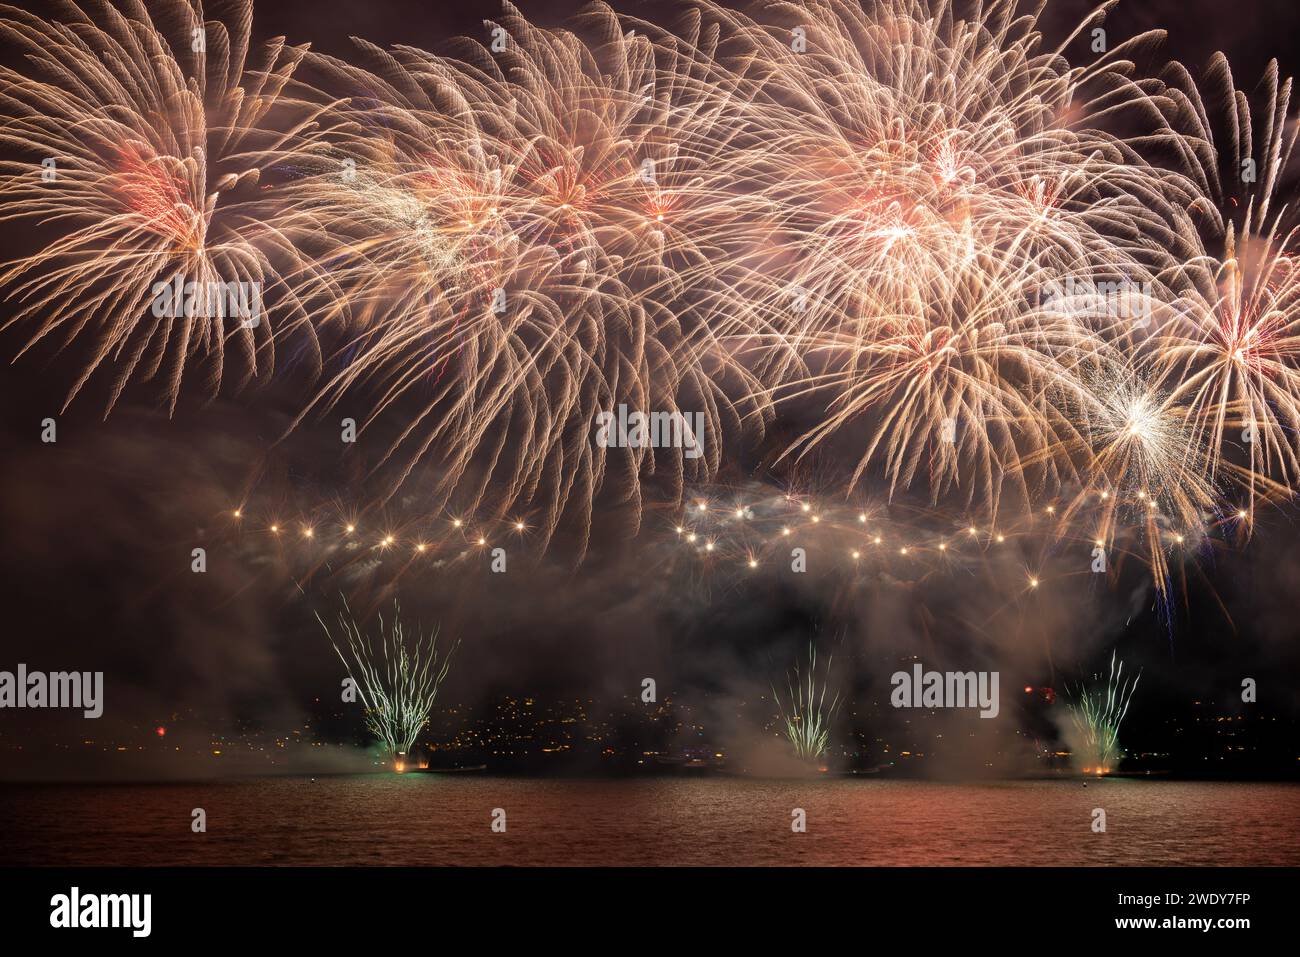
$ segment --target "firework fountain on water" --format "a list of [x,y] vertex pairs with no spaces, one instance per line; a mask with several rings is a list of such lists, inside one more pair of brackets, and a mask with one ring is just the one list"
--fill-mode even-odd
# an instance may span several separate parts
[[1100,675],[1095,675],[1091,684],[1081,684],[1073,693],[1068,707],[1071,720],[1080,737],[1084,773],[1106,774],[1113,770],[1123,756],[1118,737],[1120,726],[1127,712],[1140,678],[1140,673],[1130,680],[1123,677],[1123,664],[1113,652],[1108,677],[1103,684]]
[[355,684],[366,710],[366,725],[390,756],[397,770],[403,770],[407,758],[432,709],[440,687],[448,673],[456,645],[443,657],[439,656],[436,631],[428,636],[419,631],[409,635],[401,620],[400,608],[395,604],[391,620],[386,624],[382,615],[378,616],[378,639],[373,639],[352,616],[346,604],[338,617],[338,639],[318,613],[317,618]]
[[831,725],[840,707],[838,691],[827,701],[828,688],[833,658],[828,658],[824,669],[818,674],[815,644],[810,644],[806,667],[795,666],[787,675],[786,696],[782,696],[773,684],[772,689],[786,736],[793,746],[797,757],[810,760],[819,760],[828,748]]

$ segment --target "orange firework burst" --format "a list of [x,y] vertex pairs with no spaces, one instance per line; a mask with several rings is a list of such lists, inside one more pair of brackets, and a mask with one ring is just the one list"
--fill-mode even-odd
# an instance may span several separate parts
[[[381,92],[338,109],[349,135],[336,143],[333,162],[298,182],[279,227],[302,246],[313,246],[313,281],[299,286],[317,326],[340,323],[347,363],[327,381],[314,405],[331,406],[356,389],[372,390],[367,426],[401,400],[415,400],[419,411],[402,426],[387,455],[402,455],[401,483],[417,464],[439,469],[431,507],[504,513],[536,508],[546,538],[568,508],[579,526],[588,524],[593,497],[606,485],[639,507],[639,481],[654,476],[671,497],[718,469],[720,434],[731,404],[715,377],[744,370],[714,348],[719,335],[704,318],[725,308],[714,236],[740,214],[701,182],[721,146],[700,112],[715,105],[697,84],[663,85],[652,41],[620,31],[611,13],[597,13],[588,28],[602,40],[589,46],[569,32],[538,30],[509,8],[500,28],[510,40],[500,52],[469,44],[458,61],[403,47],[391,57],[373,54],[378,74],[329,58],[316,58],[330,87]],[[601,447],[593,441],[597,415],[623,406],[647,413],[702,415],[709,441],[698,458],[679,448]]]
[[[212,388],[221,383],[226,349],[235,346],[245,359],[244,378],[270,371],[273,326],[261,314],[214,317],[201,308],[157,308],[159,291],[181,277],[181,289],[201,290],[234,284],[260,301],[275,277],[269,257],[285,250],[255,211],[259,176],[290,150],[310,148],[316,108],[291,103],[283,93],[306,49],[274,41],[250,64],[251,0],[234,3],[226,20],[205,22],[199,4],[171,0],[151,19],[142,7],[91,14],[69,3],[60,22],[49,22],[12,7],[0,8],[0,35],[27,59],[25,69],[0,68],[6,94],[0,121],[0,142],[20,156],[0,162],[4,222],[30,221],[55,231],[45,248],[9,264],[0,274],[0,284],[22,305],[11,321],[35,326],[28,347],[47,338],[70,341],[84,334],[95,336],[95,348],[68,400],[106,363],[117,367],[110,406],[132,377],[161,377],[174,407],[186,366],[202,356]],[[269,123],[273,108],[286,110]],[[289,301],[281,315],[294,315]]]
[[[249,66],[250,2],[235,2],[229,19],[204,23],[198,2],[165,1],[89,17],[73,5],[58,23],[5,7],[0,29],[28,58],[24,70],[6,69],[2,118],[4,218],[40,222],[58,235],[0,273],[33,340],[93,336],[94,352],[73,392],[110,359],[119,365],[114,400],[129,378],[164,373],[173,404],[186,366],[199,357],[217,382],[228,343],[243,353],[247,377],[267,373],[276,341],[300,328],[324,376],[298,419],[355,401],[361,428],[380,433],[399,488],[419,474],[428,512],[527,522],[540,548],[568,521],[586,543],[597,502],[610,502],[631,531],[650,497],[676,508],[693,484],[716,482],[733,454],[788,472],[831,458],[841,490],[873,484],[969,515],[981,526],[1033,515],[1045,500],[1061,502],[1060,518],[1107,542],[1135,533],[1163,590],[1173,546],[1291,491],[1300,473],[1300,280],[1294,216],[1283,200],[1297,127],[1288,117],[1291,86],[1270,66],[1253,109],[1221,57],[1212,62],[1201,92],[1183,67],[1143,77],[1134,62],[1158,34],[1142,34],[1073,66],[1065,50],[1105,19],[1104,3],[1054,46],[1013,0],[951,5],[941,0],[757,2],[744,14],[701,0],[669,27],[595,8],[571,30],[536,28],[508,3],[482,44],[465,39],[447,55],[359,43],[356,64],[274,42]],[[267,283],[267,323],[149,315],[154,286],[175,276],[201,283]],[[616,410],[701,417],[699,446],[599,440],[598,417]]]
[[1205,84],[1217,94],[1216,115],[1185,71],[1175,68],[1176,120],[1191,128],[1184,155],[1206,194],[1191,211],[1209,222],[1210,241],[1176,269],[1169,281],[1180,294],[1176,316],[1162,328],[1148,359],[1174,399],[1186,406],[1195,445],[1210,450],[1209,465],[1213,472],[1222,467],[1243,490],[1252,513],[1257,498],[1289,497],[1291,486],[1300,476],[1300,276],[1294,219],[1286,206],[1274,208],[1282,178],[1290,163],[1298,128],[1287,120],[1291,81],[1280,82],[1276,62],[1270,64],[1261,84],[1258,130],[1248,98],[1235,88],[1228,63],[1220,54],[1212,61]]

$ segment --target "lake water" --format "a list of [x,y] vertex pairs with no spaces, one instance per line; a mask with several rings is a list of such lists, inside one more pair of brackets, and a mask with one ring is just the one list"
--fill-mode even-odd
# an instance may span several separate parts
[[[139,865],[472,865],[1300,865],[1300,784],[1179,782],[1135,779],[1020,781],[957,784],[872,779],[758,780],[718,777],[696,779],[552,780],[455,775],[372,775],[270,778],[196,784],[114,785],[0,785],[0,817],[8,834],[0,844],[0,864]],[[191,833],[191,811],[200,806],[207,812],[207,833]],[[806,811],[807,833],[791,832],[793,808]],[[506,833],[490,831],[493,808],[505,809]],[[1093,808],[1106,811],[1107,833],[1092,833]]]

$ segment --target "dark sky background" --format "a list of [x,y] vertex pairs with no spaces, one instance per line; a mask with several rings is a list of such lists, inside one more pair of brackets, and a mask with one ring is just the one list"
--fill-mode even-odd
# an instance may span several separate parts
[[[835,638],[859,688],[882,690],[900,655],[921,654],[928,667],[1003,668],[1004,684],[1060,682],[1099,665],[1116,646],[1127,662],[1144,668],[1144,687],[1129,721],[1136,736],[1195,695],[1232,699],[1244,676],[1259,678],[1261,707],[1294,716],[1300,664],[1295,596],[1300,595],[1300,545],[1293,508],[1265,513],[1247,552],[1203,555],[1204,578],[1192,577],[1168,628],[1154,611],[1152,595],[1135,578],[1108,590],[1070,586],[1027,612],[1008,613],[1005,598],[945,580],[901,585],[886,579],[848,593],[831,578],[794,582],[765,576],[705,592],[662,568],[667,560],[654,543],[608,544],[575,571],[557,555],[502,577],[471,569],[469,560],[360,587],[352,577],[303,576],[308,563],[232,533],[228,511],[245,498],[261,518],[331,502],[350,509],[364,487],[353,464],[338,462],[337,423],[319,420],[272,448],[312,387],[287,355],[270,387],[206,401],[188,393],[170,418],[151,384],[133,385],[105,420],[106,377],[99,378],[65,411],[60,411],[85,349],[38,349],[9,366],[24,340],[20,329],[0,332],[0,450],[0,522],[5,544],[0,563],[0,668],[106,671],[106,721],[149,727],[190,708],[217,725],[236,717],[291,727],[317,710],[312,699],[335,696],[342,671],[311,614],[332,615],[340,589],[359,596],[363,607],[383,607],[397,596],[411,616],[463,642],[444,697],[476,704],[503,693],[615,697],[635,693],[646,674],[674,693],[727,699],[761,692],[813,635]],[[1170,31],[1162,55],[1199,68],[1216,48],[1228,52],[1243,86],[1250,87],[1269,56],[1280,57],[1285,73],[1297,69],[1300,6],[1287,0],[1123,2],[1106,23],[1115,38],[1158,26]],[[483,19],[500,11],[497,3],[414,0],[265,0],[256,9],[255,30],[346,57],[350,36],[436,48],[458,32],[480,37]],[[22,717],[35,742],[79,736],[85,728],[56,714]],[[536,22],[557,26],[581,3],[552,1],[519,5]],[[1050,28],[1076,21],[1092,4],[1059,0],[1043,22]],[[418,482],[408,498],[391,505],[388,526],[419,513]],[[40,420],[58,417],[58,445],[40,443]],[[190,573],[190,548],[208,548],[208,573]],[[617,6],[659,22],[666,4]],[[27,240],[8,225],[0,247],[7,254]],[[13,734],[10,715],[2,715],[0,736]]]

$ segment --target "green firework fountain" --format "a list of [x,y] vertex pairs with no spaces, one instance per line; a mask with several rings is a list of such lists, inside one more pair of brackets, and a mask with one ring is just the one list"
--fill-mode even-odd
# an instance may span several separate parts
[[829,741],[830,726],[840,705],[838,692],[827,704],[827,689],[833,658],[828,658],[822,674],[818,679],[815,645],[810,643],[806,670],[802,672],[797,664],[787,676],[787,695],[784,699],[773,685],[773,693],[786,734],[800,758],[816,760],[826,752]]
[[1099,675],[1095,675],[1092,684],[1077,687],[1068,709],[1075,728],[1081,736],[1080,751],[1085,762],[1084,773],[1105,774],[1112,770],[1124,755],[1119,746],[1118,733],[1140,678],[1140,673],[1130,681],[1123,677],[1123,665],[1113,651],[1108,679],[1103,685]]
[[378,618],[378,639],[372,639],[355,620],[345,602],[338,619],[342,642],[338,641],[320,615],[316,616],[356,686],[366,710],[366,725],[392,757],[396,768],[402,771],[404,755],[408,754],[429,715],[458,643],[453,645],[445,657],[440,657],[437,646],[437,630],[427,636],[419,631],[408,633],[403,626],[398,605],[394,602],[394,615],[387,625],[382,614]]

